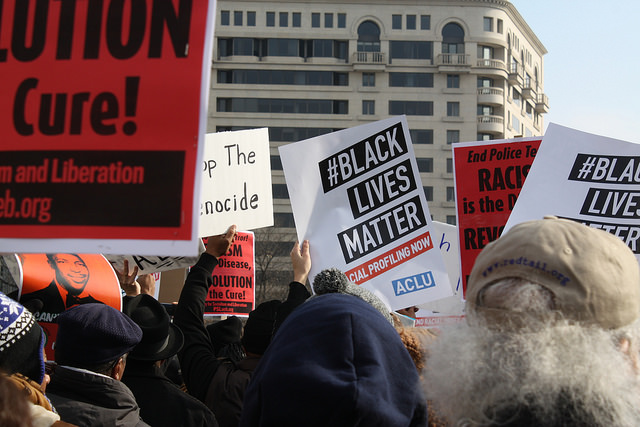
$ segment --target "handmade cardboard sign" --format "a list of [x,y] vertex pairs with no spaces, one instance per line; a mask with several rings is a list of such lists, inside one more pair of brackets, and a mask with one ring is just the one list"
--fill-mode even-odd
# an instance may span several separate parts
[[279,149],[299,238],[309,240],[312,260],[311,279],[324,268],[334,267],[344,271],[350,280],[371,290],[384,300],[393,310],[450,296],[452,292],[442,256],[433,239],[432,221],[422,187],[405,117],[401,116],[328,134],[280,147]]

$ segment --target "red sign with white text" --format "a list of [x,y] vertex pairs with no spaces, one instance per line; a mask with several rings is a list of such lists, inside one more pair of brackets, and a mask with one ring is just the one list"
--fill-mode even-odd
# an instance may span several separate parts
[[510,140],[488,141],[454,144],[453,149],[455,173],[455,187],[461,263],[461,276],[464,292],[466,295],[467,280],[477,256],[486,245],[499,237],[509,217],[542,139],[521,138]]
[[255,257],[254,232],[238,232],[232,245],[227,253],[218,259],[218,264],[212,273],[212,284],[209,288],[205,303],[205,314],[212,315],[227,315],[246,316],[254,309],[255,299]]
[[206,112],[206,96],[209,74],[205,59],[210,55],[205,45],[213,33],[212,17],[215,1],[172,0],[162,1],[145,0],[128,2],[106,0],[102,1],[0,1],[0,67],[2,71],[0,96],[0,238],[111,239],[193,241],[194,189],[198,164],[198,142],[204,138],[201,118]]

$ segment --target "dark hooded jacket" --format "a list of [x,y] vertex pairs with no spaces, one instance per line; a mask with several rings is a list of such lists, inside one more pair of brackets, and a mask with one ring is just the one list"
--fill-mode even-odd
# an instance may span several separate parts
[[375,309],[359,298],[343,294],[329,294],[316,297],[299,306],[286,320],[277,333],[263,357],[245,393],[241,426],[361,426],[374,427],[427,426],[426,402],[422,394],[418,374],[410,356],[393,326]]

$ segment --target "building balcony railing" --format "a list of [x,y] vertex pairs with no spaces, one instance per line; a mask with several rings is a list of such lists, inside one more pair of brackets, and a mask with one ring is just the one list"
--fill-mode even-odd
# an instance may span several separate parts
[[528,78],[525,78],[522,90],[522,95],[524,99],[532,100],[536,100],[537,98],[536,90],[532,87],[532,82],[530,77],[526,77]]
[[549,107],[549,102],[548,97],[545,93],[541,93],[537,95],[537,97],[535,107],[535,111],[539,113],[548,113]]
[[382,52],[355,52],[353,55],[353,63],[366,64],[385,64],[386,60],[386,55]]
[[459,66],[468,67],[471,65],[469,59],[469,54],[448,54],[444,53],[446,54],[441,54],[437,55],[436,65],[441,66]]
[[514,85],[522,86],[524,82],[524,78],[522,72],[522,67],[517,63],[511,63],[509,67],[508,80],[509,84]]
[[477,117],[477,125],[479,133],[484,133],[499,134],[503,133],[504,127],[504,119],[502,116],[488,115],[482,115]]
[[486,104],[496,106],[500,106],[504,105],[504,91],[502,88],[492,87],[481,87],[477,88],[478,104]]
[[485,68],[502,71],[507,71],[506,65],[502,60],[492,59],[478,59],[476,65],[477,67],[481,68]]

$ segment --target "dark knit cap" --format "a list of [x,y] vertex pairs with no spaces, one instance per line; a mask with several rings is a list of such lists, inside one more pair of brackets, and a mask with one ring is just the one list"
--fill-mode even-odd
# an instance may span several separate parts
[[61,363],[77,367],[92,366],[115,360],[126,353],[130,352],[142,339],[142,332],[139,326],[131,319],[119,311],[107,305],[98,303],[89,303],[73,307],[58,315],[56,319],[58,326],[57,336],[55,346],[55,359]]
[[247,352],[262,355],[271,341],[277,309],[282,303],[278,300],[273,300],[262,303],[250,313],[244,328],[244,333],[242,337],[241,342]]
[[207,325],[206,329],[207,329],[210,339],[217,354],[220,349],[226,345],[240,342],[242,334],[242,321],[236,316],[231,316],[229,318]]
[[38,383],[42,383],[45,372],[45,366],[43,357],[44,335],[42,328],[38,325],[30,312],[18,302],[0,293],[0,368],[8,374],[19,373]]

